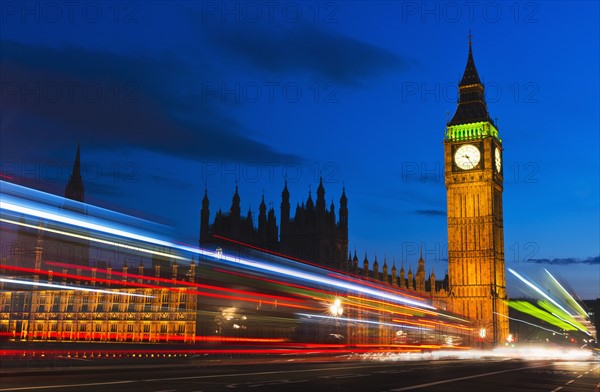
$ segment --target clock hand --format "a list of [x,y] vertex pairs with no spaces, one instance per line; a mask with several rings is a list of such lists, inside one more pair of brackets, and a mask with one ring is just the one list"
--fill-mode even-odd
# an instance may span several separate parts
[[468,160],[471,165],[472,168],[476,166],[471,162],[471,161],[468,155],[465,154],[464,157]]

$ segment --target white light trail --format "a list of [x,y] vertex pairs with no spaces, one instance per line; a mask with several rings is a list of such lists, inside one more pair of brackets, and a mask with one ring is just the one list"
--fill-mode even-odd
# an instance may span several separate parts
[[551,302],[556,306],[562,310],[569,315],[572,316],[570,312],[568,311],[540,289],[535,285],[520,275],[515,271],[510,268],[508,268],[509,272],[510,272],[535,291]]
[[83,235],[49,228],[42,226],[29,224],[8,219],[0,218],[0,222],[18,225],[35,229],[72,237],[117,247],[139,252],[152,254],[186,261],[190,259],[182,257],[176,255],[144,248],[121,243]]
[[121,292],[109,290],[95,289],[73,286],[68,286],[64,285],[29,281],[6,278],[0,278],[0,282],[10,283],[23,285],[34,286],[39,286],[52,288],[57,289],[62,289],[79,291],[94,292],[127,296],[138,297],[150,298],[154,298],[154,296],[151,296],[140,294]]
[[573,323],[572,322],[561,317],[555,313],[553,312],[550,313],[559,319],[571,325],[575,328],[586,334],[590,336],[592,336],[590,333],[578,326]]
[[583,317],[588,318],[588,316],[584,309],[579,305],[579,304],[567,291],[550,272],[546,269],[544,269],[546,272],[558,286],[562,290],[565,295],[566,293],[568,300],[569,298],[568,302],[572,305],[574,304],[576,309],[575,310],[579,312]]
[[97,206],[69,199],[31,188],[29,188],[10,182],[0,180],[0,189],[3,195],[11,195],[19,197],[24,196],[28,199],[43,199],[46,204],[52,202],[62,206],[67,200],[70,205],[76,206],[79,209],[93,212],[104,213],[132,220],[141,224],[147,224],[159,227],[166,227],[165,225],[134,216],[128,215],[122,213]]
[[137,234],[103,225],[84,221],[83,220],[61,215],[7,202],[7,201],[0,200],[0,208],[10,211],[37,217],[75,226],[119,236],[164,246],[172,246],[172,243],[147,236]]

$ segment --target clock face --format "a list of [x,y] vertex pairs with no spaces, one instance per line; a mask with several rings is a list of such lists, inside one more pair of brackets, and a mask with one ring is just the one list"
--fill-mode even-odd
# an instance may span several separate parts
[[502,163],[501,158],[501,154],[499,148],[496,147],[495,149],[494,156],[495,167],[498,173],[502,172],[501,171]]
[[475,145],[467,144],[463,145],[457,149],[454,155],[454,160],[456,164],[460,169],[465,170],[469,170],[475,168],[481,159],[481,155],[479,150]]

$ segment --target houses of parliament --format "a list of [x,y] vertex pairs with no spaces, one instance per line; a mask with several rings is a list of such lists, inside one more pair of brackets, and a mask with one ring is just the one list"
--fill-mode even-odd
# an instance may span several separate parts
[[210,215],[208,194],[205,190],[200,217],[200,246],[209,247],[229,247],[240,242],[296,259],[375,280],[382,283],[440,297],[444,295],[448,282],[448,278],[436,282],[434,271],[426,277],[425,262],[421,252],[417,269],[413,272],[410,266],[407,272],[402,264],[399,271],[394,264],[390,267],[384,258],[381,268],[376,256],[371,263],[366,253],[361,262],[355,250],[353,255],[348,252],[348,199],[344,188],[341,192],[339,214],[336,218],[334,202],[327,208],[325,204],[325,188],[321,177],[317,190],[317,200],[313,201],[310,190],[306,202],[297,204],[294,217],[290,217],[290,195],[286,181],[281,196],[280,225],[277,224],[274,208],[267,209],[263,196],[259,208],[258,227],[254,227],[252,212],[243,217],[240,212],[240,198],[238,186],[236,186],[229,212],[217,211],[213,223],[209,224]]
[[237,185],[232,199],[232,203],[228,213],[217,212],[213,223],[209,226],[209,199],[206,191],[202,203],[200,219],[200,247],[216,243],[227,245],[221,238],[231,239],[328,267],[342,270],[346,269],[348,249],[348,202],[344,189],[340,198],[339,214],[336,218],[334,203],[327,209],[325,201],[325,189],[321,178],[317,190],[316,203],[309,192],[306,203],[296,205],[294,218],[290,216],[290,195],[286,180],[281,197],[280,222],[278,227],[273,207],[268,211],[263,196],[259,207],[258,228],[254,226],[252,214],[248,212],[247,216],[240,216],[240,197]]
[[[346,191],[342,190],[337,211],[333,202],[327,207],[325,200],[325,188],[321,178],[314,202],[310,191],[305,202],[296,205],[293,216],[287,182],[283,184],[278,223],[274,207],[268,209],[263,198],[258,210],[257,227],[251,212],[242,216],[240,191],[236,185],[229,211],[217,211],[212,223],[207,189],[201,202],[199,245],[206,248],[229,247],[236,241],[374,281],[427,296],[445,309],[465,316],[490,333],[494,343],[501,342],[508,334],[508,316],[504,259],[502,138],[488,112],[483,86],[475,66],[472,45],[469,41],[467,64],[460,82],[457,108],[444,133],[444,171],[447,194],[448,254],[448,275],[437,281],[434,270],[427,277],[425,261],[421,254],[416,270],[390,267],[387,260],[369,260],[366,254],[361,263],[356,253],[350,254],[348,241],[349,215]],[[130,309],[125,303],[117,302],[99,306],[99,296],[90,295],[81,301],[96,303],[94,312],[78,315],[83,334],[99,327],[107,337],[111,331],[130,334],[140,341],[160,341],[160,335],[181,334],[181,341],[193,340],[196,326],[195,322],[196,298],[182,293],[151,293],[150,297],[163,298],[164,304],[155,307],[177,309],[173,315],[162,312],[149,313],[143,318],[134,311],[145,307],[141,301]],[[50,305],[39,305],[36,299],[22,300],[47,311],[39,311],[40,320],[24,319],[25,312],[7,312],[14,302],[10,293],[2,292],[0,296],[0,322],[4,331],[12,331],[17,324],[24,328],[21,337],[53,323],[47,315],[61,313],[51,311]],[[174,281],[196,281],[196,273],[194,261],[184,269],[173,260],[149,268],[142,263],[138,266],[123,265],[120,275],[127,279],[128,268],[137,269],[139,275],[172,276]],[[39,237],[20,230],[13,255],[18,264],[39,271],[42,263],[42,247]],[[66,198],[83,202],[84,186],[80,171],[80,153],[78,148],[73,169],[65,194]],[[70,247],[76,251],[65,262],[86,268],[90,266],[85,244],[79,241]],[[57,291],[54,296],[64,295],[64,312],[73,305],[73,297]],[[98,309],[113,309],[112,316],[98,316]],[[94,322],[93,317],[105,317],[107,322],[103,324]],[[62,273],[64,281],[77,278]],[[29,242],[30,254],[25,252],[24,242]],[[105,269],[113,271],[109,264]]]

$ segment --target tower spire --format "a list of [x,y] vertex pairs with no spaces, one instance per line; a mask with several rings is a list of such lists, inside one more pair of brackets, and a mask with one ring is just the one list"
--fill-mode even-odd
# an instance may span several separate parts
[[230,216],[231,216],[235,219],[239,219],[241,211],[240,208],[240,197],[238,191],[238,184],[236,179],[235,193],[232,199],[232,205],[230,209]]
[[452,139],[461,138],[472,138],[491,134],[498,137],[497,129],[488,112],[487,105],[485,98],[485,89],[477,71],[474,60],[472,44],[472,35],[469,33],[469,46],[467,62],[463,74],[462,78],[459,83],[459,93],[458,106],[452,118],[447,124],[448,128],[457,125],[485,122],[491,124],[494,129],[481,129],[472,134],[457,133],[449,132],[448,137]]
[[323,213],[325,210],[325,192],[323,184],[323,180],[320,176],[320,181],[317,190],[317,194],[316,207],[317,211]]
[[80,144],[78,143],[76,155],[74,161],[72,173],[69,179],[65,192],[65,197],[69,199],[81,202],[85,201],[84,200],[84,188],[83,181],[81,175],[80,150]]
[[466,86],[475,85],[477,84],[482,85],[482,84],[477,71],[474,60],[473,55],[471,36],[470,34],[469,43],[469,50],[467,62],[463,76],[460,83],[459,82],[459,87]]
[[205,188],[204,196],[202,200],[202,205],[200,219],[201,220],[200,227],[200,234],[199,243],[202,244],[208,243],[210,238],[209,229],[210,231],[209,222],[209,214],[210,216],[209,208],[209,204],[208,193],[206,183]]

